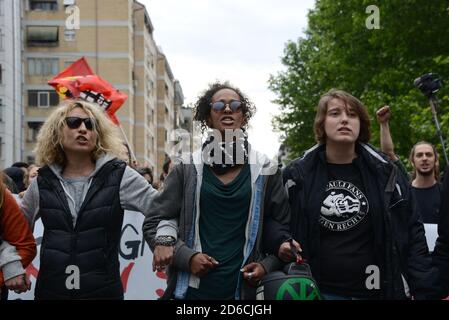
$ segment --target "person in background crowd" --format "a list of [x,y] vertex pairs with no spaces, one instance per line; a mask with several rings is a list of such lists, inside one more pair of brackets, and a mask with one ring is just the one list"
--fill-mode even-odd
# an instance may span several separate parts
[[15,167],[10,167],[3,170],[3,172],[11,178],[17,188],[17,193],[19,193],[26,190],[25,181],[26,178],[23,170],[19,168]]
[[163,171],[160,175],[159,177],[159,181],[156,183],[157,187],[158,190],[161,191],[163,189],[166,178],[171,171],[173,167],[173,163],[171,159],[168,157],[167,157],[163,165]]
[[28,188],[34,178],[37,177],[39,168],[40,167],[35,164],[30,164],[28,168],[28,181],[27,186]]
[[153,174],[152,170],[148,167],[140,167],[142,168],[137,168],[137,172],[143,177],[147,180],[147,181],[151,186],[153,183]]
[[17,194],[19,193],[17,187],[14,182],[6,173],[2,172],[0,172],[2,177],[2,181],[10,192],[13,194]]
[[413,167],[411,187],[415,200],[416,209],[420,215],[424,223],[438,224],[439,220],[439,212],[441,200],[441,192],[442,187],[439,181],[440,180],[439,165],[439,155],[434,145],[425,141],[420,141],[413,146],[410,153],[409,159]]
[[[118,253],[124,210],[138,211],[145,214],[149,212],[149,206],[156,191],[134,170],[117,158],[123,148],[116,128],[99,106],[83,101],[65,101],[47,118],[38,135],[36,150],[36,162],[44,167],[39,169],[39,175],[33,180],[22,201],[22,209],[32,226],[37,218],[41,218],[44,230],[41,246],[40,268],[36,284],[35,299],[123,299],[123,289],[120,275]],[[79,273],[79,285],[75,290],[67,285],[67,269],[71,266],[76,266]]]
[[32,181],[38,174],[39,166],[35,165],[36,164],[32,164],[28,166],[28,172],[26,176],[27,178],[26,184],[25,185],[27,189],[26,189],[18,194],[20,198],[24,198],[23,197],[26,191],[30,185]]
[[[332,90],[322,96],[318,105],[314,126],[317,145],[305,152],[304,156],[291,162],[283,172],[285,185],[288,191],[292,217],[291,222],[294,237],[301,245],[303,257],[308,261],[324,298],[335,300],[370,299],[432,299],[441,297],[438,274],[432,266],[422,224],[417,213],[412,208],[408,181],[393,163],[368,144],[370,137],[370,121],[366,108],[357,98],[342,90]],[[373,266],[377,270],[378,285],[371,287],[366,284]]]
[[[425,141],[420,141],[413,146],[409,156],[409,160],[413,168],[411,179],[411,188],[414,208],[418,213],[424,223],[437,224],[439,219],[439,210],[441,199],[441,189],[439,169],[439,155],[434,145]],[[387,154],[402,171],[406,171],[403,166],[399,158],[394,151],[394,146],[389,128],[389,121],[391,116],[391,112],[389,106],[385,106],[377,111],[377,118],[380,125],[380,136],[381,150]]]
[[25,188],[28,188],[29,184],[28,185],[29,175],[29,164],[25,162],[14,162],[11,167],[14,167],[19,168],[23,171],[24,175],[23,181]]

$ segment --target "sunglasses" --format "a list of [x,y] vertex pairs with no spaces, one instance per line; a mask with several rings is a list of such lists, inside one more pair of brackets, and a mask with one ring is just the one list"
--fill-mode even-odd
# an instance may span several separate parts
[[67,125],[70,129],[76,129],[80,127],[82,122],[84,122],[86,129],[91,130],[93,130],[95,120],[91,118],[70,117],[69,117],[67,117],[66,116],[65,121]]
[[242,105],[242,102],[237,100],[232,100],[231,102],[227,103],[226,103],[222,101],[217,101],[213,103],[210,104],[212,108],[216,111],[220,111],[224,110],[226,106],[229,106],[233,113],[240,109]]

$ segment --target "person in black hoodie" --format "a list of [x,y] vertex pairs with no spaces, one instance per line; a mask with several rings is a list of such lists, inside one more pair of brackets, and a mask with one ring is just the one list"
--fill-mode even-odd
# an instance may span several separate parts
[[285,186],[288,191],[292,217],[291,224],[293,236],[301,245],[303,258],[307,260],[325,298],[339,300],[364,299],[429,299],[442,297],[438,282],[438,273],[432,267],[423,227],[411,205],[409,184],[405,177],[391,161],[368,144],[370,137],[370,120],[365,107],[358,99],[346,92],[338,90],[331,90],[320,98],[314,125],[315,136],[318,144],[290,163],[283,172]]

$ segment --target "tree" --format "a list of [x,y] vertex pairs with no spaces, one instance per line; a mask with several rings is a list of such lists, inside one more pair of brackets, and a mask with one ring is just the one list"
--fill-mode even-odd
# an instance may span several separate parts
[[[308,27],[304,38],[288,42],[285,47],[282,62],[286,69],[270,77],[269,87],[277,96],[275,102],[281,106],[282,114],[274,119],[274,127],[285,134],[285,143],[296,157],[314,143],[313,126],[315,111],[320,96],[331,88],[337,88],[347,91],[360,98],[364,102],[372,116],[373,144],[378,145],[379,137],[379,129],[375,119],[375,111],[384,104],[390,104],[393,115],[391,127],[397,153],[405,160],[412,145],[419,140],[426,139],[435,144],[442,151],[433,122],[427,100],[419,90],[413,87],[413,80],[424,73],[435,72],[449,84],[449,0],[424,1],[420,0],[398,0],[380,1],[378,6],[380,14],[380,29],[368,29],[365,22],[369,15],[365,11],[372,1],[360,0],[317,0],[315,7],[308,15]],[[443,86],[438,95],[441,107],[440,116],[444,136],[449,142],[449,86]]]

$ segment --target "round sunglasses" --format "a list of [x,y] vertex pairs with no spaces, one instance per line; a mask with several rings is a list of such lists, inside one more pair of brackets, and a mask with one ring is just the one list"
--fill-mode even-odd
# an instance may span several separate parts
[[87,130],[93,130],[94,125],[95,121],[93,118],[70,117],[67,117],[66,116],[65,121],[67,125],[70,129],[76,129],[80,127],[83,121]]
[[242,102],[238,100],[232,100],[228,103],[226,103],[222,101],[217,101],[213,103],[210,103],[211,107],[216,111],[220,111],[224,110],[226,106],[229,106],[233,113],[239,110],[240,107],[241,109],[242,103]]

